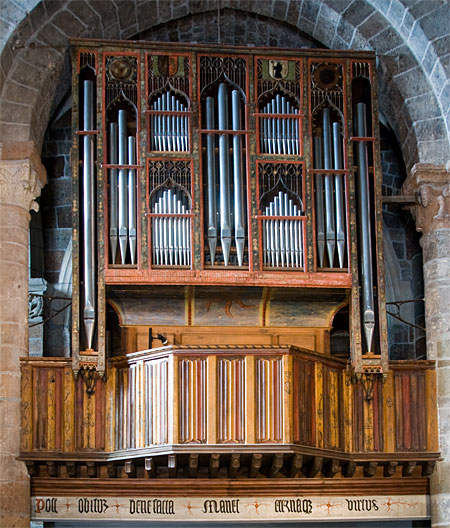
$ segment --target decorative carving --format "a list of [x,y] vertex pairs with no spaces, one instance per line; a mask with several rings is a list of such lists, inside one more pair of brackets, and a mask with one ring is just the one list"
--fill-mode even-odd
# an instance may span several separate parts
[[39,208],[36,198],[40,195],[43,185],[36,170],[34,169],[30,160],[0,160],[0,204],[16,206],[28,210],[33,210],[37,212]]
[[417,203],[409,207],[410,210],[415,220],[417,231],[427,234],[431,231],[444,228],[450,229],[450,167],[449,163],[446,167],[429,164],[416,164],[402,186],[402,195],[406,196],[411,195],[417,196]]

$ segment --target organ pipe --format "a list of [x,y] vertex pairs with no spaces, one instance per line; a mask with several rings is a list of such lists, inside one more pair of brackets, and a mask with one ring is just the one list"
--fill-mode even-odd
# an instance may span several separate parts
[[[84,305],[83,316],[86,339],[87,349],[92,349],[95,326],[96,311],[95,300],[95,284],[96,280],[95,267],[95,193],[94,170],[94,136],[86,133],[83,137],[83,219],[84,253],[83,265],[84,271]],[[87,132],[94,130],[94,83],[89,80],[85,80],[83,84],[83,131]]]
[[[375,325],[375,315],[373,285],[372,255],[371,236],[370,203],[367,143],[363,141],[358,141],[357,146],[358,172],[357,176],[358,186],[358,200],[359,206],[358,210],[360,253],[362,296],[363,328],[368,352],[371,352]],[[356,135],[359,137],[367,137],[366,110],[366,106],[363,102],[356,105]]]
[[[325,233],[327,253],[330,267],[333,267],[335,248],[335,216],[334,199],[333,178],[332,174],[327,173],[324,178],[325,188],[325,219],[326,233]],[[324,108],[323,113],[323,156],[324,170],[332,169],[331,138],[330,113],[329,108]]]
[[[215,143],[213,134],[208,134],[206,139],[207,145],[207,219],[207,235],[209,248],[211,259],[211,264],[214,264],[217,242],[217,213],[216,190],[216,175],[215,152]],[[211,96],[206,98],[206,127],[211,130],[214,128],[214,100]]]
[[[243,262],[245,235],[245,226],[244,203],[242,175],[242,163],[241,138],[239,134],[233,135],[233,152],[234,196],[234,226],[236,249],[237,251],[238,265],[242,266]],[[240,107],[239,92],[236,90],[232,90],[232,129],[236,131],[241,129],[240,120]]]
[[[221,244],[225,267],[228,265],[231,246],[231,223],[230,200],[229,154],[229,139],[227,134],[219,134],[219,179],[220,199],[219,198],[220,207]],[[220,83],[218,90],[218,126],[219,130],[228,130],[228,108],[227,87],[225,83]]]
[[[119,168],[118,185],[118,210],[119,232],[119,244],[121,259],[121,263],[125,265],[128,240],[128,194],[127,189],[128,171],[124,168]],[[127,148],[127,115],[125,110],[119,110],[118,123],[118,155],[119,165],[125,165],[128,163]]]
[[[336,236],[339,264],[340,268],[344,268],[345,250],[345,219],[344,194],[343,175],[339,174],[334,174],[335,192],[336,220]],[[342,156],[342,148],[340,130],[340,124],[337,122],[333,122],[333,148],[334,168],[338,170],[343,169]]]
[[[111,260],[114,264],[116,260],[118,238],[118,218],[117,214],[118,190],[118,180],[117,169],[110,169],[109,205],[110,218],[109,227],[109,234],[111,253]],[[118,164],[117,150],[118,134],[117,123],[110,123],[110,143],[109,148],[110,164]]]
[[[131,168],[128,171],[128,232],[131,263],[134,266],[136,259],[137,229],[137,202],[136,179],[136,173],[135,169]],[[128,140],[128,161],[129,165],[136,165],[136,145],[135,138],[129,135]]]

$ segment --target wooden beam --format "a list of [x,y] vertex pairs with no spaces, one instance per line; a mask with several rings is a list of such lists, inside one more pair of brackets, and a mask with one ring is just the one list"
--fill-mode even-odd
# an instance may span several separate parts
[[190,454],[189,457],[189,463],[188,474],[189,478],[195,478],[197,477],[198,469],[198,461],[199,455],[197,454]]
[[308,478],[313,478],[321,471],[323,464],[323,457],[317,456],[315,456],[311,461],[308,468],[307,475]]
[[58,477],[59,475],[59,468],[56,462],[54,461],[47,461],[47,467],[48,473],[50,477]]
[[343,467],[342,474],[343,476],[347,478],[350,478],[354,476],[356,469],[356,462],[354,461],[350,461]]
[[172,455],[168,455],[168,469],[169,477],[171,478],[175,478],[177,473],[177,456],[173,454]]
[[384,469],[383,473],[384,477],[390,477],[395,474],[396,469],[398,465],[398,462],[394,461],[391,461],[384,465]]
[[156,467],[154,458],[150,457],[149,458],[145,458],[144,463],[144,468],[149,478],[155,478],[156,476]]
[[240,467],[240,454],[236,453],[232,453],[230,458],[229,471],[229,478],[234,478],[236,477]]
[[427,477],[431,476],[434,470],[436,463],[436,461],[428,461],[422,464],[422,476]]
[[403,465],[402,476],[407,477],[412,475],[416,467],[416,461],[409,461]]
[[334,477],[339,471],[340,467],[340,463],[338,459],[330,459],[324,466],[323,472],[325,477],[330,478]]
[[88,461],[87,464],[87,473],[89,478],[96,478],[97,476],[97,463],[92,461]]
[[262,462],[262,454],[253,454],[250,467],[249,470],[249,478],[255,478],[259,472]]
[[284,460],[284,455],[278,453],[273,456],[272,464],[269,472],[269,476],[272,478],[276,476],[279,472],[283,466]]
[[368,462],[364,464],[364,468],[363,472],[365,477],[373,477],[376,473],[377,468],[379,463],[371,461],[373,462]]
[[133,461],[131,460],[129,460],[125,462],[125,467],[124,465],[126,475],[130,478],[135,478],[136,476],[136,467]]
[[290,467],[288,475],[289,478],[294,478],[298,473],[301,469],[303,464],[303,455],[295,454],[292,458]]
[[109,462],[107,465],[107,473],[109,478],[117,478],[117,464],[114,462]]
[[211,454],[209,464],[209,477],[212,478],[217,478],[219,469],[220,467],[220,454]]

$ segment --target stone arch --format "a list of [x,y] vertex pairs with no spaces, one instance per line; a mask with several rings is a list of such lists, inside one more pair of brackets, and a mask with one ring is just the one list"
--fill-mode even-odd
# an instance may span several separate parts
[[[33,140],[40,147],[48,118],[53,94],[64,63],[64,56],[70,37],[88,37],[126,39],[172,21],[177,21],[178,32],[168,36],[168,40],[183,40],[183,26],[195,23],[196,15],[208,13],[213,17],[217,14],[217,9],[231,8],[242,13],[252,13],[302,31],[328,47],[360,49],[372,49],[379,54],[380,106],[399,140],[408,168],[417,162],[443,163],[449,158],[449,141],[444,111],[449,90],[442,81],[442,66],[439,60],[439,50],[435,44],[421,53],[431,29],[427,18],[445,9],[445,0],[434,0],[420,10],[404,6],[405,0],[392,0],[387,9],[381,0],[316,0],[265,2],[254,0],[219,1],[213,6],[205,0],[178,2],[171,0],[148,1],[138,3],[134,0],[119,3],[78,1],[38,2],[32,11],[26,15],[11,35],[2,52],[3,81],[0,112],[0,136],[24,141]],[[247,36],[241,35],[241,43],[249,43]],[[220,22],[227,25],[225,17]]]

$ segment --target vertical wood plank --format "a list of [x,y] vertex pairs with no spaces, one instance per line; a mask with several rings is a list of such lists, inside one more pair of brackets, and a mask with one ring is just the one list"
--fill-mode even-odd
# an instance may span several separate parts
[[419,449],[419,434],[418,430],[421,426],[420,421],[420,417],[418,405],[418,373],[411,373],[410,376],[411,411],[410,413],[411,425],[411,448],[416,451]]
[[245,443],[250,444],[255,444],[255,428],[256,424],[255,415],[255,378],[256,374],[255,367],[255,355],[247,355],[245,358],[245,397],[246,411],[245,415],[246,419],[245,430]]
[[94,423],[95,435],[95,448],[104,450],[105,446],[105,382],[100,378],[96,380],[95,397],[95,419]]
[[207,424],[206,439],[208,444],[217,444],[217,425],[218,421],[217,412],[217,388],[218,384],[217,379],[217,356],[209,355],[206,360],[207,376]]
[[383,437],[384,441],[384,450],[389,453],[393,453],[395,450],[395,428],[394,387],[394,374],[391,369],[387,374],[383,387],[383,415],[384,433]]
[[56,445],[55,422],[55,369],[47,369],[47,426],[47,449],[54,450]]
[[105,412],[105,452],[112,452],[114,449],[115,413],[116,397],[115,399],[116,389],[116,378],[117,368],[109,368],[107,372],[108,375],[105,389],[106,393]]
[[403,415],[403,421],[404,449],[411,449],[411,411],[412,413],[411,404],[411,377],[410,373],[403,373],[402,376],[402,404],[401,411]]
[[363,447],[364,451],[374,451],[374,419],[373,398],[369,401],[363,395],[363,424],[364,436]]
[[426,451],[427,447],[427,413],[426,408],[427,404],[426,399],[426,372],[421,372],[418,376],[417,400],[418,408],[418,450],[422,451]]
[[80,374],[76,380],[75,389],[75,394],[76,400],[74,412],[76,417],[75,423],[76,439],[76,449],[81,449],[85,447],[83,442],[84,438],[84,432],[85,426],[83,417],[84,417],[83,409],[84,391],[84,383]]
[[22,366],[21,389],[21,439],[20,448],[22,452],[30,452],[33,448],[33,383],[33,369],[28,365]]
[[180,443],[179,430],[179,419],[180,413],[179,404],[179,360],[177,356],[171,355],[169,358],[169,381],[168,388],[169,386],[168,400],[172,404],[168,406],[170,407],[168,428],[169,432],[169,438],[168,440],[170,444],[176,444]]
[[283,399],[283,434],[282,439],[283,443],[293,443],[293,366],[293,357],[289,354],[285,354],[282,359],[283,379],[283,385],[282,389]]
[[63,395],[62,386],[62,376],[63,372],[61,368],[58,368],[55,373],[55,447],[58,451],[62,449],[62,399]]
[[335,448],[339,448],[339,418],[338,391],[337,382],[338,384],[338,379],[337,372],[333,370],[329,370],[329,383],[330,387],[329,391],[330,405],[330,415],[329,419],[330,421],[330,447]]
[[85,393],[85,400],[86,404],[85,409],[84,419],[86,423],[86,427],[85,431],[87,432],[86,441],[87,439],[86,447],[91,449],[95,448],[95,435],[96,429],[95,425],[96,411],[96,398],[95,394],[88,397]]
[[437,407],[436,373],[434,370],[426,370],[426,395],[427,427],[427,450],[431,452],[435,452],[439,451],[438,436]]
[[353,434],[352,430],[354,425],[353,424],[353,386],[351,380],[351,372],[347,370],[342,372],[343,402],[343,436],[344,452],[353,452]]
[[74,412],[75,384],[72,370],[69,366],[64,368],[63,393],[63,451],[70,452],[74,450],[74,423],[75,419]]
[[402,390],[402,378],[401,374],[395,373],[394,381],[395,401],[395,416],[396,438],[396,450],[400,451],[404,449],[404,437],[403,416],[402,407],[403,409]]
[[315,365],[315,397],[316,407],[315,411],[316,433],[316,447],[320,448],[324,448],[324,439],[323,398],[323,364],[316,360]]

